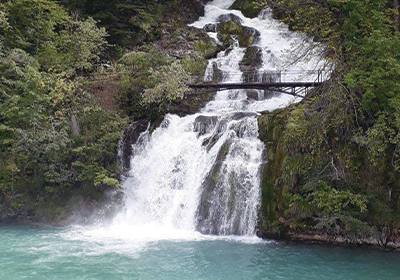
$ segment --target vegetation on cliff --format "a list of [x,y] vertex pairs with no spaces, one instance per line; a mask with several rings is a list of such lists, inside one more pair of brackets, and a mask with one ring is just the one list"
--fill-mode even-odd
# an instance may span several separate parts
[[334,65],[330,79],[322,88],[312,94],[310,99],[288,109],[263,115],[259,120],[261,137],[267,143],[269,162],[266,166],[263,186],[264,216],[263,226],[265,232],[284,235],[309,234],[325,234],[333,240],[340,237],[352,242],[362,242],[371,237],[384,246],[392,242],[398,242],[400,222],[400,61],[398,23],[398,13],[392,1],[348,0],[319,1],[309,0],[268,0],[262,2],[271,6],[278,17],[293,29],[313,36],[316,46],[323,48],[324,55]]
[[[206,65],[206,57],[213,56],[217,50],[215,44],[204,32],[187,27],[187,23],[198,17],[202,12],[202,5],[195,1],[176,0],[164,1],[103,1],[1,0],[0,5],[0,221],[12,221],[16,219],[29,219],[39,221],[59,221],[67,217],[80,205],[94,205],[103,200],[105,191],[118,188],[121,171],[117,157],[118,143],[128,123],[141,118],[156,119],[170,108],[175,99],[183,98],[183,92],[187,90],[184,83],[191,75],[202,74]],[[175,74],[174,79],[166,79],[166,72]]]
[[84,88],[84,80],[78,75],[93,71],[107,45],[107,33],[105,29],[97,27],[96,21],[91,18],[81,19],[69,15],[66,10],[54,2],[45,0],[1,1],[2,22],[0,40],[0,220],[8,220],[19,216],[28,217],[42,214],[48,218],[57,220],[65,217],[64,207],[73,196],[91,199],[98,197],[102,188],[118,187],[116,157],[116,147],[122,131],[121,127],[125,121],[120,115],[101,108]]

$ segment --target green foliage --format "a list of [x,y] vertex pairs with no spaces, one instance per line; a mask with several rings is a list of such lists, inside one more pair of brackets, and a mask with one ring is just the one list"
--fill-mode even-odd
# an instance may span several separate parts
[[[75,176],[71,167],[78,158],[71,158],[77,144],[81,150],[80,159],[83,163],[96,166],[95,174],[91,174],[93,178],[100,171],[108,170],[116,173],[116,167],[111,164],[116,162],[115,154],[117,142],[120,136],[120,119],[101,110],[90,98],[87,94],[78,90],[78,84],[52,76],[42,80],[39,72],[35,72],[28,66],[24,65],[24,69],[16,68],[24,77],[16,77],[18,83],[11,80],[3,81],[3,85],[17,85],[21,82],[25,87],[17,92],[14,88],[6,87],[10,91],[4,97],[1,107],[2,132],[1,137],[3,151],[17,168],[20,172],[21,180],[25,180],[32,174],[36,174],[30,184],[39,186],[44,184],[45,190],[49,190],[53,187],[60,187],[72,185]],[[70,134],[70,116],[77,113],[82,133],[80,139],[73,139]],[[5,72],[13,69],[5,68]],[[14,152],[8,153],[9,148]]]
[[65,10],[58,5],[54,1],[46,0],[17,0],[13,1],[9,1],[5,3],[8,14],[8,21],[10,26],[7,30],[5,36],[7,44],[10,48],[20,48],[32,54],[37,54],[44,44],[55,39],[56,35],[56,28],[61,25],[67,20],[68,16]]
[[400,99],[400,50],[397,48],[400,43],[400,39],[399,35],[386,37],[381,31],[375,31],[371,36],[364,39],[361,49],[363,55],[356,61],[356,68],[349,73],[345,79],[346,83],[354,90],[362,90],[363,94],[362,106],[364,110],[375,114],[382,110],[398,110],[397,103]]
[[155,50],[148,52],[144,52],[140,51],[127,53],[119,60],[116,71],[120,74],[121,78],[119,84],[119,101],[120,107],[135,119],[139,119],[148,117],[152,118],[156,118],[158,114],[158,109],[153,106],[149,108],[146,105],[143,100],[143,91],[150,86],[152,82],[150,73],[152,69],[157,69],[163,66],[170,64],[172,60],[163,52]]
[[308,145],[307,140],[307,129],[308,129],[306,120],[304,116],[304,108],[300,107],[291,112],[291,114],[286,125],[286,129],[287,133],[284,134],[285,152],[290,154],[293,151],[298,151],[299,149],[303,149]]
[[187,75],[190,74],[191,78],[198,77],[203,77],[204,74],[208,64],[208,61],[205,59],[207,55],[207,53],[203,53],[203,56],[196,55],[190,56],[184,56],[181,61],[180,59],[180,64],[181,64],[183,69],[182,69]]
[[384,169],[391,166],[396,172],[400,171],[400,134],[400,120],[399,115],[395,116],[383,113],[379,115],[377,120],[373,126],[367,130],[365,140],[362,144],[368,148],[371,163],[378,169]]
[[120,77],[119,86],[119,101],[120,107],[135,119],[140,119],[145,118],[154,120],[169,110],[169,106],[175,101],[184,99],[184,94],[190,92],[187,83],[191,83],[193,75],[198,77],[203,75],[207,65],[207,60],[196,54],[192,56],[185,56],[180,59],[171,58],[167,53],[156,48],[150,48],[148,52],[142,51],[136,51],[125,54],[119,61],[115,68],[111,72],[115,71]]
[[163,34],[166,28],[175,28],[185,26],[196,19],[196,15],[200,15],[204,9],[201,3],[197,1],[175,0],[165,0],[161,1],[153,0],[115,0],[111,1],[103,0],[61,0],[60,2],[70,10],[86,17],[93,17],[96,21],[100,21],[100,26],[105,27],[110,35],[108,38],[109,43],[116,46],[116,50],[120,55],[125,48],[129,48],[158,40]]
[[321,181],[321,186],[317,190],[313,192],[309,195],[313,205],[322,212],[323,215],[329,215],[342,213],[347,207],[353,207],[357,209],[361,213],[367,211],[367,198],[359,194],[354,194],[347,190],[343,191],[339,191],[335,189],[330,187],[325,183]]
[[[91,101],[87,99],[84,106],[76,108],[76,112],[78,117],[82,135],[75,140],[77,145],[70,151],[73,158],[71,163],[76,174],[76,180],[86,185],[104,186],[109,187],[119,187],[117,175],[119,172],[119,168],[117,164],[117,156],[118,142],[122,135],[122,129],[124,126],[124,120],[117,115],[106,112],[98,107]],[[79,98],[78,101],[82,102],[83,100]]]
[[157,19],[161,17],[160,9],[162,5],[153,0],[147,1],[142,0],[130,1],[123,1],[119,0],[115,1],[107,1],[103,0],[97,1],[90,1],[86,0],[80,1],[72,1],[64,0],[65,5],[69,7],[73,10],[77,10],[85,15],[93,17],[96,20],[100,21],[102,26],[106,28],[110,34],[109,41],[112,44],[116,44],[124,46],[137,44],[142,41],[147,39],[150,40],[156,38],[158,32],[156,29],[158,23]]
[[[362,105],[364,110],[370,114],[375,114],[397,102],[400,97],[399,74],[399,63],[400,53],[397,47],[400,43],[398,34],[393,35],[391,16],[386,10],[392,1],[358,0],[333,0],[329,1],[303,0],[269,0],[265,2],[275,8],[281,15],[283,21],[287,23],[294,29],[308,34],[314,37],[314,40],[324,43],[326,57],[338,62],[336,71],[347,74],[345,81],[353,91],[362,91],[363,96]],[[318,23],[314,19],[318,17]]]
[[[74,73],[75,71],[92,70],[94,66],[100,59],[100,54],[104,51],[107,44],[105,39],[107,35],[106,29],[96,27],[97,22],[90,18],[83,21],[69,16],[65,10],[53,1],[49,0],[18,0],[6,2],[5,7],[7,13],[7,17],[3,15],[4,43],[5,48],[10,49],[19,48],[36,57],[43,69],[61,72],[62,71]],[[4,21],[8,17],[8,22]]]
[[10,26],[8,22],[8,14],[5,8],[4,4],[1,4],[0,2],[0,29],[2,32],[0,33],[4,33]]
[[233,44],[234,40],[232,35],[236,36],[238,40],[240,47],[244,47],[246,48],[251,46],[256,39],[257,34],[253,33],[254,30],[250,29],[249,27],[243,26],[239,23],[232,21],[228,21],[218,24],[218,39],[222,42],[225,47],[228,47]]
[[32,207],[38,210],[45,200],[62,202],[55,210],[47,209],[48,216],[66,217],[62,208],[72,193],[80,189],[118,187],[117,145],[125,120],[118,115],[107,112],[100,108],[84,90],[79,80],[71,78],[71,74],[95,69],[102,53],[107,45],[105,39],[107,33],[104,28],[98,28],[92,18],[81,20],[69,16],[66,10],[51,0],[18,0],[14,1],[3,1],[0,5],[0,168],[0,202],[3,206],[0,215],[0,219],[6,216],[16,216]]
[[[288,194],[289,208],[292,213],[302,214],[306,216],[318,213],[322,218],[345,213],[351,209],[360,213],[367,211],[367,204],[368,200],[365,196],[358,194],[352,194],[349,190],[341,191],[329,186],[326,182],[320,180],[308,182],[304,187],[304,191],[307,191],[303,194],[298,194],[292,195]],[[312,184],[312,190],[307,190],[310,186]]]
[[345,44],[347,48],[347,52],[359,50],[359,48],[363,46],[363,40],[374,32],[379,31],[384,32],[385,35],[391,35],[389,20],[386,13],[386,6],[388,1],[362,0],[356,0],[348,1],[350,0],[343,1],[339,1],[341,5],[346,13],[346,16],[342,28],[345,39]]
[[241,10],[243,14],[247,17],[249,17],[253,18],[257,16],[261,10],[260,7],[255,4],[253,0],[236,0],[232,6],[232,10],[233,9]]
[[98,28],[95,21],[91,18],[89,18],[84,21],[76,20],[71,20],[66,23],[63,30],[61,30],[56,38],[52,41],[45,44],[42,51],[38,54],[41,65],[54,70],[63,71],[69,71],[74,70],[85,71],[92,70],[98,61],[99,63],[101,53],[105,50],[107,43],[105,39],[108,34],[104,28]]
[[[383,234],[384,229],[398,227],[398,220],[400,176],[400,85],[400,69],[399,36],[392,20],[393,14],[399,12],[391,10],[394,1],[354,0],[332,0],[328,1],[306,0],[267,0],[262,2],[271,6],[278,17],[293,29],[310,34],[319,48],[323,47],[325,57],[334,62],[334,71],[328,82],[317,91],[311,92],[309,100],[279,113],[287,121],[276,127],[267,127],[268,133],[264,132],[265,121],[260,122],[260,133],[269,148],[265,179],[263,190],[271,198],[269,203],[275,207],[276,217],[273,224],[281,224],[276,218],[282,216],[290,222],[290,228],[326,230],[326,234],[344,237],[353,242],[375,235],[374,226]],[[270,206],[262,206],[269,209],[268,216],[272,218]],[[279,132],[277,137],[272,136],[274,131]]]
[[197,40],[199,41],[195,41],[195,45],[194,46],[195,50],[199,52],[201,56],[207,59],[209,59],[213,57],[216,54],[217,50],[217,46],[213,41],[209,41]]
[[187,71],[183,68],[181,64],[177,62],[173,62],[172,64],[163,66],[158,70],[150,70],[150,75],[151,83],[150,87],[144,90],[144,102],[149,103],[156,103],[173,101],[177,99],[183,99],[184,93],[189,91],[189,87],[187,85],[190,81],[190,76]]
[[[151,32],[153,28],[157,25],[157,18],[152,15],[152,14],[148,13],[144,7],[136,6],[132,6],[135,10],[136,11],[136,15],[130,18],[129,23],[130,23],[134,26],[137,26],[147,34]],[[125,8],[128,6],[124,5],[121,5],[121,7]]]

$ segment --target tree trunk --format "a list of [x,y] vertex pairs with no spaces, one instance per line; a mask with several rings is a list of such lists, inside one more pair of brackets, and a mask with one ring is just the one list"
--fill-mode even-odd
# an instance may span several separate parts
[[394,29],[397,34],[399,31],[399,0],[393,0],[394,17]]
[[79,125],[78,120],[74,114],[72,114],[71,117],[71,131],[73,136],[81,136],[80,131],[80,129]]

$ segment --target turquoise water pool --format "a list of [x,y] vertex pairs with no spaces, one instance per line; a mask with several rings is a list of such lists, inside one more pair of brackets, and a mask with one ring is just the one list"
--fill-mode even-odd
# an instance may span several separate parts
[[400,254],[363,249],[350,249],[334,247],[295,245],[283,245],[278,243],[259,240],[255,238],[223,238],[199,236],[172,240],[147,240],[136,243],[134,239],[118,238],[99,238],[95,235],[85,234],[84,230],[75,228],[63,229],[42,229],[18,226],[1,226],[0,231],[0,279],[201,279],[366,279],[400,279]]

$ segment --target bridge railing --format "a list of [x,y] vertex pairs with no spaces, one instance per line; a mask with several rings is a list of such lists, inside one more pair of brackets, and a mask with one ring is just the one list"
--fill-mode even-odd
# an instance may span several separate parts
[[302,81],[303,82],[312,82],[319,83],[324,81],[328,79],[329,75],[329,71],[319,70],[287,70],[277,71],[262,70],[258,71],[233,72],[217,71],[213,71],[207,75],[202,82],[205,83],[230,83],[234,82],[239,83],[269,83],[276,82],[281,83]]

